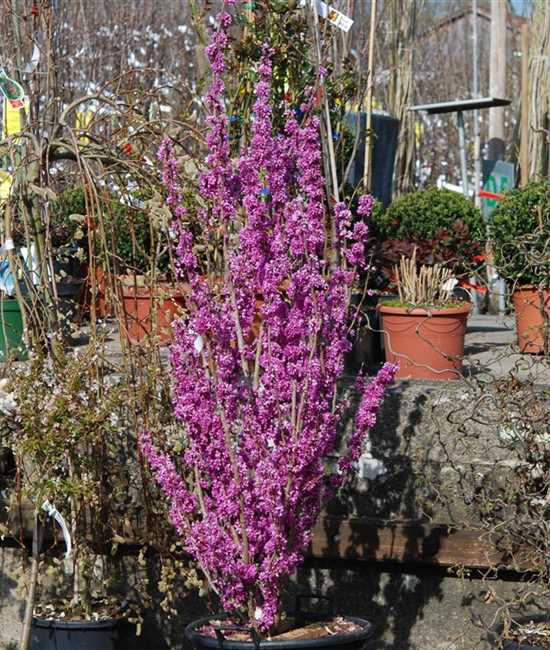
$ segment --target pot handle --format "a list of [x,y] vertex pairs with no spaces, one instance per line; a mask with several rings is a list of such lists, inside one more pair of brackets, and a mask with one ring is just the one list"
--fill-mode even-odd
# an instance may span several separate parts
[[226,637],[224,636],[224,632],[231,631],[238,631],[247,632],[250,636],[256,650],[258,650],[260,646],[260,638],[256,629],[252,627],[233,625],[221,625],[213,628],[217,639],[220,650],[223,650]]
[[295,607],[295,618],[305,620],[308,616],[312,616],[310,612],[304,612],[302,609],[302,600],[318,600],[327,602],[326,614],[329,618],[334,616],[334,602],[332,597],[323,595],[319,593],[312,592],[308,593],[299,594],[296,596]]

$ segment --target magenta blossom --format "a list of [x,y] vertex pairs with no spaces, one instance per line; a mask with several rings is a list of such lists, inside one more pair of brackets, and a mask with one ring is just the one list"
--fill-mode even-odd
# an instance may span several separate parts
[[[219,18],[220,27],[208,49],[214,79],[206,100],[210,111],[207,168],[201,179],[201,205],[196,214],[201,227],[193,233],[180,222],[179,268],[190,287],[187,316],[176,324],[172,357],[175,413],[184,426],[187,444],[180,462],[186,479],[180,477],[171,458],[156,450],[149,435],[142,436],[141,448],[170,504],[170,516],[190,554],[198,560],[225,609],[242,611],[259,630],[266,632],[278,618],[281,589],[302,560],[322,505],[355,466],[367,431],[374,425],[386,386],[393,380],[396,367],[387,363],[375,378],[358,382],[362,397],[353,433],[343,447],[339,463],[331,469],[326,459],[342,447],[338,427],[348,403],[337,392],[345,355],[349,350],[349,301],[357,265],[363,264],[367,227],[341,203],[331,212],[326,205],[318,119],[308,105],[300,123],[289,111],[282,133],[274,130],[270,100],[272,71],[269,47],[265,47],[258,71],[249,141],[242,146],[237,158],[230,149],[223,78],[230,15],[223,12]],[[161,160],[171,208],[176,218],[182,218],[175,201],[181,193],[174,178],[171,146],[164,145]],[[373,199],[361,197],[360,214],[368,217]],[[214,244],[218,247],[216,256],[207,253]]]

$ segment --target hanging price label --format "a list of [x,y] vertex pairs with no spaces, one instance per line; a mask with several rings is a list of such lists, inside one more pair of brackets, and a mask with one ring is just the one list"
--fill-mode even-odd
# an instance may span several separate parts
[[[332,24],[346,32],[350,30],[354,21],[348,16],[337,10],[321,0],[316,0],[316,5],[318,14],[320,18],[327,19]],[[300,6],[305,6],[307,0],[301,0]],[[311,0],[312,5],[315,0]]]

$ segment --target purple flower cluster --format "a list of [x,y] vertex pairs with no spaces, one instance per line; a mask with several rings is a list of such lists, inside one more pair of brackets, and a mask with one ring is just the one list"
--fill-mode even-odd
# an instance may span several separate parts
[[[223,261],[205,277],[199,275],[196,252],[206,244],[182,225],[178,252],[181,271],[190,284],[187,316],[175,324],[175,343],[172,349],[175,413],[186,429],[187,445],[181,461],[189,479],[180,478],[171,459],[156,450],[147,434],[140,445],[171,505],[171,519],[183,539],[186,548],[199,562],[226,609],[242,611],[261,631],[267,631],[277,619],[281,589],[301,560],[323,503],[357,461],[365,435],[375,422],[385,387],[392,381],[396,368],[388,363],[372,381],[361,385],[362,398],[354,432],[332,477],[326,459],[339,447],[338,426],[345,405],[336,392],[348,349],[349,299],[357,265],[363,263],[367,228],[361,220],[354,225],[350,211],[341,203],[331,212],[326,205],[318,119],[307,105],[300,123],[289,111],[283,133],[274,132],[270,101],[272,73],[269,48],[265,46],[259,66],[249,144],[243,145],[237,159],[231,158],[224,98],[225,49],[231,16],[224,12],[218,18],[220,27],[207,50],[214,76],[207,100],[210,113],[208,168],[200,181],[202,209],[198,213],[206,235],[215,225],[223,240]],[[170,198],[178,196],[170,146],[165,144],[161,158]],[[362,197],[360,204],[365,217],[370,198]],[[336,223],[337,243],[331,237],[333,219]],[[169,199],[176,217],[178,207]]]

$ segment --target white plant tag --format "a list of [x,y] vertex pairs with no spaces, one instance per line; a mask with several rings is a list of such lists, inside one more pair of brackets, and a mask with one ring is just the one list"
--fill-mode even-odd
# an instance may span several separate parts
[[71,555],[72,549],[72,544],[70,534],[67,526],[65,520],[53,504],[52,505],[47,499],[42,505],[42,509],[49,515],[47,516],[53,517],[60,527],[63,535],[66,546],[66,551],[65,558],[67,558]]
[[194,347],[197,353],[199,354],[203,351],[204,343],[201,335],[198,335],[194,341]]
[[354,22],[351,18],[335,9],[331,7],[328,7],[328,19],[331,23],[345,32],[348,32],[351,28]]
[[450,278],[442,284],[441,288],[443,291],[452,292],[457,285],[459,281],[455,278]]
[[3,246],[6,251],[10,250],[14,250],[15,247],[13,239],[9,238],[5,240],[4,246]]
[[[350,30],[354,22],[351,18],[330,6],[322,0],[317,0],[317,10],[319,17],[329,20],[332,24],[346,32]],[[306,0],[300,0],[300,6],[302,7],[306,5]],[[314,0],[310,0],[312,5]]]

